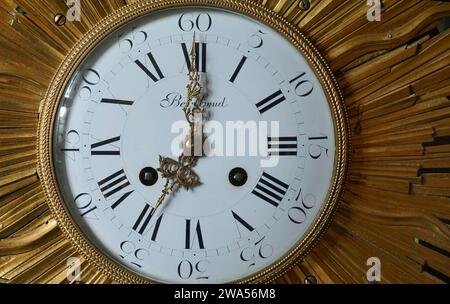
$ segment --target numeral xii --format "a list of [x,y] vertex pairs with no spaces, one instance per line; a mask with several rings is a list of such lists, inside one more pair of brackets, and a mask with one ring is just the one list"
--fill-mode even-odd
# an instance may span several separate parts
[[[205,73],[206,71],[206,64],[207,44],[205,43],[195,43],[195,53],[196,51],[195,66],[197,71]],[[190,51],[187,46],[186,43],[181,43],[182,50],[188,69],[192,68],[191,67],[191,60]]]

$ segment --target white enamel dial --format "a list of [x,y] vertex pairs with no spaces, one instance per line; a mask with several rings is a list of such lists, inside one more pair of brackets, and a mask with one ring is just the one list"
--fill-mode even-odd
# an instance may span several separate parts
[[[177,8],[154,13],[127,24],[104,39],[86,58],[78,68],[67,88],[60,104],[54,129],[54,165],[61,193],[73,219],[93,245],[121,266],[142,277],[161,282],[176,283],[215,283],[236,281],[256,274],[277,262],[292,250],[307,234],[324,205],[333,175],[335,158],[335,134],[332,116],[322,85],[302,54],[283,36],[269,27],[240,14],[211,8]],[[219,122],[225,127],[227,122],[279,122],[279,134],[265,137],[265,145],[279,158],[277,166],[263,167],[260,162],[269,155],[217,156],[200,158],[194,169],[203,184],[190,191],[179,189],[156,212],[152,213],[165,182],[161,175],[153,185],[144,185],[141,174],[145,168],[159,168],[159,155],[174,157],[171,148],[176,134],[172,132],[173,123],[184,120],[182,108],[188,82],[188,60],[194,33],[197,41],[198,67],[207,96],[210,119]],[[236,186],[231,183],[229,176],[234,168],[241,168],[248,176],[246,183]]]

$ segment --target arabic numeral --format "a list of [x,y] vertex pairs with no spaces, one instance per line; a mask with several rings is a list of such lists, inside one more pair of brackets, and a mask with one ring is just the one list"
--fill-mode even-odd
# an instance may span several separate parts
[[287,213],[289,219],[295,224],[300,224],[304,223],[307,217],[306,209],[307,210],[312,209],[316,204],[316,197],[312,194],[308,194],[304,195],[302,194],[302,190],[300,190],[298,196],[297,194],[296,202],[300,202],[300,206],[294,206],[289,209]]
[[301,201],[302,204],[304,208],[308,209],[308,210],[313,208],[315,206],[316,202],[317,201],[315,196],[314,195],[309,193],[304,196],[300,195]]
[[140,45],[147,41],[148,37],[148,36],[147,32],[140,30],[142,31],[136,31],[135,32],[136,28],[133,28],[132,33],[132,37],[135,44]]
[[150,255],[149,251],[145,249],[136,247],[137,246],[133,243],[129,241],[123,241],[120,245],[120,249],[122,253],[119,258],[121,258],[128,261],[132,264],[140,268],[142,268],[142,264],[141,263],[146,257]]
[[121,49],[123,53],[127,53],[131,51],[133,49],[133,45],[134,45],[132,40],[127,38],[123,39],[122,40],[123,35],[119,35],[118,37],[119,41],[118,45],[119,47],[119,49]]
[[179,264],[177,270],[178,275],[181,279],[186,280],[191,279],[193,275],[196,275],[195,279],[198,280],[205,280],[209,279],[209,276],[205,273],[207,273],[210,262],[206,260],[201,260],[195,263],[190,262],[192,261],[186,260],[182,260]]
[[95,70],[90,68],[83,71],[82,76],[83,81],[92,86],[94,86],[96,85],[100,82],[100,78],[101,80],[99,73]]
[[77,130],[71,130],[66,133],[66,134],[64,138],[64,146],[61,150],[61,152],[65,153],[67,157],[74,161],[76,160],[76,155],[75,153],[80,151],[80,136]]
[[261,48],[264,44],[264,39],[263,41],[262,35],[263,35],[267,34],[262,31],[260,29],[259,31],[249,37],[248,41],[248,45],[253,48],[258,49],[256,48]]
[[240,254],[240,258],[243,262],[247,262],[248,264],[248,268],[250,268],[256,265],[255,259],[256,261],[256,259],[253,248],[247,247],[242,250]]
[[273,255],[274,249],[272,245],[268,244],[264,244],[265,236],[253,244],[255,246],[249,247],[247,247],[242,250],[240,254],[240,259],[248,265],[248,269],[256,265],[258,259],[260,259],[264,260],[269,258]]
[[65,140],[67,144],[72,146],[73,147],[77,146],[80,142],[80,136],[78,131],[74,130],[69,130],[71,131],[67,132]]
[[148,36],[147,32],[140,30],[141,31],[136,31],[137,27],[133,27],[130,32],[126,33],[122,33],[118,35],[118,45],[120,50],[122,50],[122,53],[128,53],[133,49],[135,45],[139,46],[140,45],[147,41],[148,37]]
[[92,93],[92,87],[93,87],[99,84],[101,79],[100,74],[95,70],[90,68],[85,70],[81,73],[81,77],[82,79],[87,85],[82,86],[79,91],[79,95],[83,100],[87,100],[91,97]]
[[296,224],[301,224],[305,221],[307,216],[305,211],[300,207],[294,206],[296,207],[291,207],[288,212],[288,216],[291,221]]
[[79,209],[81,213],[80,216],[82,217],[99,220],[97,219],[99,218],[95,215],[95,211],[97,208],[93,203],[91,194],[86,193],[82,193],[78,195],[74,198],[74,200],[75,206]]
[[309,147],[309,154],[312,159],[316,160],[320,158],[324,155],[328,158],[328,149],[325,145],[328,139],[328,137],[324,135],[320,135],[322,136],[314,137],[310,137],[308,138],[311,143]]
[[209,31],[212,25],[212,20],[211,16],[207,13],[199,13],[195,19],[193,14],[182,14],[179,19],[178,21],[178,25],[181,30],[185,32],[189,32],[195,29],[196,29],[201,32],[205,32]]
[[314,90],[314,86],[312,82],[311,81],[307,79],[303,79],[306,75],[306,73],[304,72],[297,76],[291,80],[290,79],[290,84],[294,86],[294,90],[297,96],[302,97],[306,97],[310,95],[313,91]]
[[87,100],[91,97],[92,93],[92,89],[88,86],[82,86],[79,91],[79,95],[83,100]]

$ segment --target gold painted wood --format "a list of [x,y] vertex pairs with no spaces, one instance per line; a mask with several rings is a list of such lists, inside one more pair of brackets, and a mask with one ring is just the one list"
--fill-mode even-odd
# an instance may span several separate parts
[[[311,9],[302,12],[294,0],[258,0],[260,4],[274,10],[298,26],[301,31],[310,37],[331,65],[343,91],[349,114],[353,139],[353,155],[344,198],[334,221],[326,235],[306,258],[277,282],[282,283],[366,283],[366,262],[369,257],[379,257],[382,264],[382,283],[442,283],[450,278],[450,235],[448,227],[450,220],[450,149],[443,139],[450,136],[449,76],[450,30],[440,33],[433,30],[443,17],[450,15],[450,5],[444,1],[418,0],[385,0],[381,22],[367,22],[365,1],[341,0],[311,0]],[[36,172],[36,133],[39,105],[55,71],[68,51],[82,35],[103,17],[127,3],[121,0],[107,1],[83,0],[82,21],[59,26],[53,23],[54,14],[67,11],[63,1],[5,0],[0,3],[0,282],[37,283],[66,283],[67,259],[78,254],[56,228],[52,228],[52,222]],[[82,259],[82,282],[87,283],[112,283]]]

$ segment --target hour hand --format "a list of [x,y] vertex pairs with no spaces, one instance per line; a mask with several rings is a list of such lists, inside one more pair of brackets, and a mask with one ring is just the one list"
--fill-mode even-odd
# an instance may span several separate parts
[[167,157],[159,156],[159,160],[160,166],[158,170],[159,171],[160,171],[163,178],[170,179],[174,179],[180,167],[180,166],[179,162],[171,158]]
[[160,168],[158,169],[161,173],[162,177],[173,181],[171,182],[179,186],[183,187],[188,190],[200,185],[200,181],[199,177],[192,169],[193,165],[196,160],[195,158],[189,158],[184,156],[179,158],[179,162],[173,159],[168,157],[164,157],[160,156]]
[[178,171],[176,175],[176,183],[188,190],[196,187],[200,185],[201,185],[200,179],[198,175],[193,171],[191,166],[184,166],[186,167],[181,167]]

